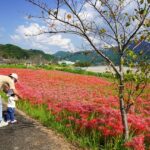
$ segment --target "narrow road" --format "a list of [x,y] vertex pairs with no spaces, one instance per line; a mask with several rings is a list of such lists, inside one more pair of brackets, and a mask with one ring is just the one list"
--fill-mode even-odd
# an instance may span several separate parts
[[11,124],[5,127],[0,128],[0,150],[78,150],[80,149],[67,142],[63,136],[62,136],[51,130],[46,128],[41,125],[36,121],[32,119],[27,116],[22,112],[18,110],[16,113],[16,117],[18,121],[16,124]]

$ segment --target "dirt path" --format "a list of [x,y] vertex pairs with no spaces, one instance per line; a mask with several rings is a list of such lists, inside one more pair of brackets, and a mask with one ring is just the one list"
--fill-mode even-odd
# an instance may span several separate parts
[[51,130],[46,128],[41,125],[36,121],[32,119],[27,116],[22,112],[18,110],[16,113],[16,117],[18,121],[18,123],[12,125],[12,124],[9,125],[0,129],[0,150],[78,150],[80,149],[76,147],[69,143],[60,135]]

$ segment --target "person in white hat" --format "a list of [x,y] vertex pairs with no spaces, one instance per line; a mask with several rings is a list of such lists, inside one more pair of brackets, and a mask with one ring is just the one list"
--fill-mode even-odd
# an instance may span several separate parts
[[[21,98],[20,94],[18,92],[15,87],[15,84],[18,80],[18,75],[15,73],[13,73],[9,75],[0,75],[0,91],[5,91],[6,94],[7,92],[8,91],[6,90],[12,90],[15,95],[19,98]],[[2,114],[2,104],[1,95],[0,98],[0,127],[7,126],[8,124],[8,123],[3,121]],[[9,89],[8,88],[8,87],[5,86],[6,84],[10,86],[9,87]]]

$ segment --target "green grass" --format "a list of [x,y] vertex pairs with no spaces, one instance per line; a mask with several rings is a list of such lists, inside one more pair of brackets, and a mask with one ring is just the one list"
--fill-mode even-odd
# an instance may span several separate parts
[[39,65],[31,66],[27,66],[23,64],[0,64],[0,68],[22,68],[26,69],[24,68],[31,69],[40,69],[51,70],[55,70],[67,72],[78,74],[87,75],[99,77],[103,77],[109,79],[115,79],[114,75],[111,73],[97,73],[89,71],[86,71],[82,69],[71,66],[57,65]]
[[[106,139],[102,136],[100,132],[95,131],[94,129],[90,132],[85,131],[87,130],[82,130],[78,132],[77,132],[75,124],[71,124],[71,123],[72,122],[65,118],[67,118],[67,116],[72,115],[68,112],[64,111],[61,115],[63,119],[60,122],[56,121],[56,117],[52,114],[50,110],[48,110],[47,105],[41,104],[43,105],[34,105],[25,100],[21,100],[17,102],[17,108],[23,111],[28,115],[37,120],[42,124],[47,127],[52,129],[62,134],[70,141],[79,147],[83,148],[87,148],[91,150],[127,150],[123,145],[123,141],[121,137],[110,137]],[[0,93],[5,100],[6,102],[7,100],[7,98],[5,94],[4,93]],[[71,125],[72,126],[66,127],[66,126],[69,122]]]
[[22,64],[0,64],[0,68],[18,68],[22,69],[26,68],[35,69],[37,67],[31,66],[27,67],[26,65]]
[[[68,120],[64,117],[62,121],[58,122],[56,120],[55,116],[48,110],[46,105],[33,105],[31,104],[27,101],[18,101],[17,106],[18,108],[22,110],[27,114],[33,118],[39,121],[45,126],[54,130],[64,135],[67,139],[73,143],[77,144],[79,147],[86,148],[93,150],[109,150],[107,149],[116,150],[124,150],[126,149],[122,147],[123,142],[120,137],[116,138],[111,138],[105,141],[103,137],[97,132],[93,130],[93,132],[88,133],[83,131],[81,132],[77,132],[73,129],[75,129],[75,126],[73,125],[69,127],[65,127],[68,122]],[[67,114],[66,112],[65,116]]]
[[[34,118],[39,121],[45,126],[49,128],[51,128],[62,134],[64,134],[65,137],[74,143],[76,143],[81,147],[88,148],[94,150],[127,150],[122,146],[123,144],[123,142],[121,137],[111,138],[106,140],[104,137],[95,131],[88,133],[83,131],[78,133],[75,130],[73,125],[69,127],[65,127],[68,122],[69,121],[64,118],[62,122],[57,122],[55,116],[48,110],[46,105],[33,105],[31,104],[27,101],[22,100],[17,102],[17,107],[22,110],[27,114],[33,118]],[[43,69],[52,70],[57,70],[75,73],[79,74],[90,75],[101,77],[112,78],[110,74],[110,76],[107,74],[95,73],[82,70],[78,69],[68,68],[70,67],[56,66],[52,65],[47,68],[45,68]],[[21,65],[0,65],[1,68],[25,68],[25,66]],[[36,68],[31,68],[34,69],[43,68],[43,67],[44,66],[40,66]]]
[[82,136],[75,134],[71,127],[66,127],[66,121],[64,118],[63,122],[57,122],[55,116],[49,111],[45,105],[31,105],[29,102],[25,101],[20,101],[17,103],[17,107],[22,110],[27,114],[33,118],[39,121],[45,126],[49,128],[51,128],[55,130],[60,133],[63,133],[65,137],[74,143],[78,143],[79,146],[84,147],[91,147],[92,149],[94,148],[96,150],[98,146],[97,143],[90,141],[93,139],[91,139],[87,136],[82,137]]
[[101,77],[110,78],[114,78],[114,76],[110,73],[97,73],[89,71],[87,71],[80,69],[73,68],[69,68],[65,67],[67,68],[63,67],[65,68],[59,68],[55,70],[58,70],[72,73],[81,74],[94,76]]

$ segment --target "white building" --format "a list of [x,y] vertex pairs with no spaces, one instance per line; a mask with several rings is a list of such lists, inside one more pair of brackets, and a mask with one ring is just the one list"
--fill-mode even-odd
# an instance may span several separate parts
[[61,60],[63,61],[59,61],[58,64],[63,64],[70,65],[74,65],[76,63],[71,61]]

